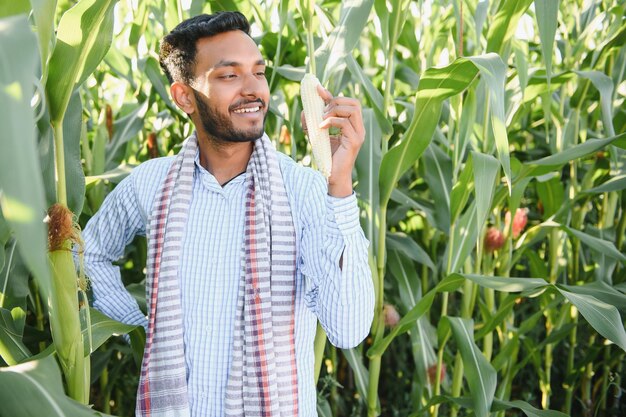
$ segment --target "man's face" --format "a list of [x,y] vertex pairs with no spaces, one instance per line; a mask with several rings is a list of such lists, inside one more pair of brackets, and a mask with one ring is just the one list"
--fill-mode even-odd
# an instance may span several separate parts
[[265,63],[254,41],[242,31],[231,31],[207,38],[200,39],[197,43],[197,48],[195,72],[196,78],[192,84],[196,105],[196,115],[193,119],[196,124],[200,123],[210,138],[218,142],[247,142],[256,140],[263,135],[269,100],[269,89],[265,74]]

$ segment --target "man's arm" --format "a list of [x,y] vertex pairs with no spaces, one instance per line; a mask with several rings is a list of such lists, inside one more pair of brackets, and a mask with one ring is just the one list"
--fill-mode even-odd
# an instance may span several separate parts
[[94,301],[93,306],[101,312],[114,319],[127,324],[147,326],[147,321],[134,298],[128,293],[122,282],[119,268],[111,263],[123,256],[125,247],[130,243],[136,234],[145,234],[145,229],[140,213],[135,190],[133,174],[131,174],[118,185],[107,197],[99,210],[89,221],[83,233],[85,244],[85,268],[93,291]]
[[364,235],[359,222],[359,211],[354,193],[346,198],[336,198],[328,195],[326,185],[321,177],[316,177],[311,193],[310,203],[304,205],[302,214],[303,232],[301,243],[301,269],[306,281],[306,299],[308,307],[316,314],[331,343],[337,347],[348,348],[358,345],[368,334],[373,317],[375,301],[373,283],[368,262],[368,242]]

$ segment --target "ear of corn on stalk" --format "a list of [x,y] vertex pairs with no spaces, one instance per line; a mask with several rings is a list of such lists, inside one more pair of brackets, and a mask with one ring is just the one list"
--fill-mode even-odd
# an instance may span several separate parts
[[321,84],[315,75],[307,73],[301,81],[301,97],[308,134],[307,135],[310,142],[314,159],[318,169],[322,173],[327,180],[331,176],[332,156],[328,129],[320,129],[319,126],[323,120],[323,115],[325,104],[317,90],[317,86]]
[[62,204],[55,204],[48,210],[48,237],[49,251],[48,256],[52,272],[52,278],[51,293],[48,297],[51,330],[55,347],[66,380],[69,396],[85,405],[89,402],[89,361],[85,354],[81,326],[80,314],[88,314],[88,306],[84,305],[81,313],[79,303],[79,280],[71,250],[73,243],[81,244],[80,235],[70,210]]

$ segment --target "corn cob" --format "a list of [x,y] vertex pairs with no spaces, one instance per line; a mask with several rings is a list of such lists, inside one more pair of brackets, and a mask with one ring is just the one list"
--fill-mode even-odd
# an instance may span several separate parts
[[323,120],[323,115],[325,104],[317,91],[317,87],[320,83],[318,79],[313,74],[307,73],[301,81],[301,97],[308,133],[307,135],[310,142],[314,159],[318,169],[322,173],[327,180],[331,174],[332,158],[331,148],[328,129],[320,129],[319,126]]
[[[48,210],[48,237],[49,251],[48,255],[52,273],[52,281],[48,301],[51,331],[55,347],[66,381],[69,395],[74,399],[84,404],[89,402],[89,364],[88,355],[85,355],[80,316],[81,312],[78,300],[79,280],[71,251],[73,243],[82,243],[79,232],[70,210],[62,204],[55,204]],[[88,310],[81,313],[86,314]]]

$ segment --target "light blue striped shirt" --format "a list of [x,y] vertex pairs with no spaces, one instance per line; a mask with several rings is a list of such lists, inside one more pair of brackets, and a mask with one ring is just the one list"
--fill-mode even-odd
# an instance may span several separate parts
[[[299,407],[299,417],[316,416],[316,388],[314,382],[314,340],[317,318],[321,322],[331,343],[338,347],[347,348],[358,345],[369,332],[374,310],[374,293],[367,253],[368,242],[359,224],[359,211],[355,195],[344,198],[328,196],[325,179],[316,171],[299,165],[286,155],[279,153],[279,162],[293,215],[296,232],[297,270],[296,278],[295,333]],[[212,175],[200,165],[197,155],[191,204],[180,266],[181,299],[183,315],[184,339],[190,410],[192,417],[222,417],[224,397],[230,364],[244,230],[245,172],[221,187]],[[133,298],[125,289],[121,281],[119,269],[111,263],[120,258],[135,235],[145,235],[154,199],[174,157],[152,159],[140,165],[112,191],[84,230],[86,271],[91,280],[94,298],[94,307],[112,318],[125,323],[147,326],[147,321]],[[342,267],[338,264],[343,253]]]

